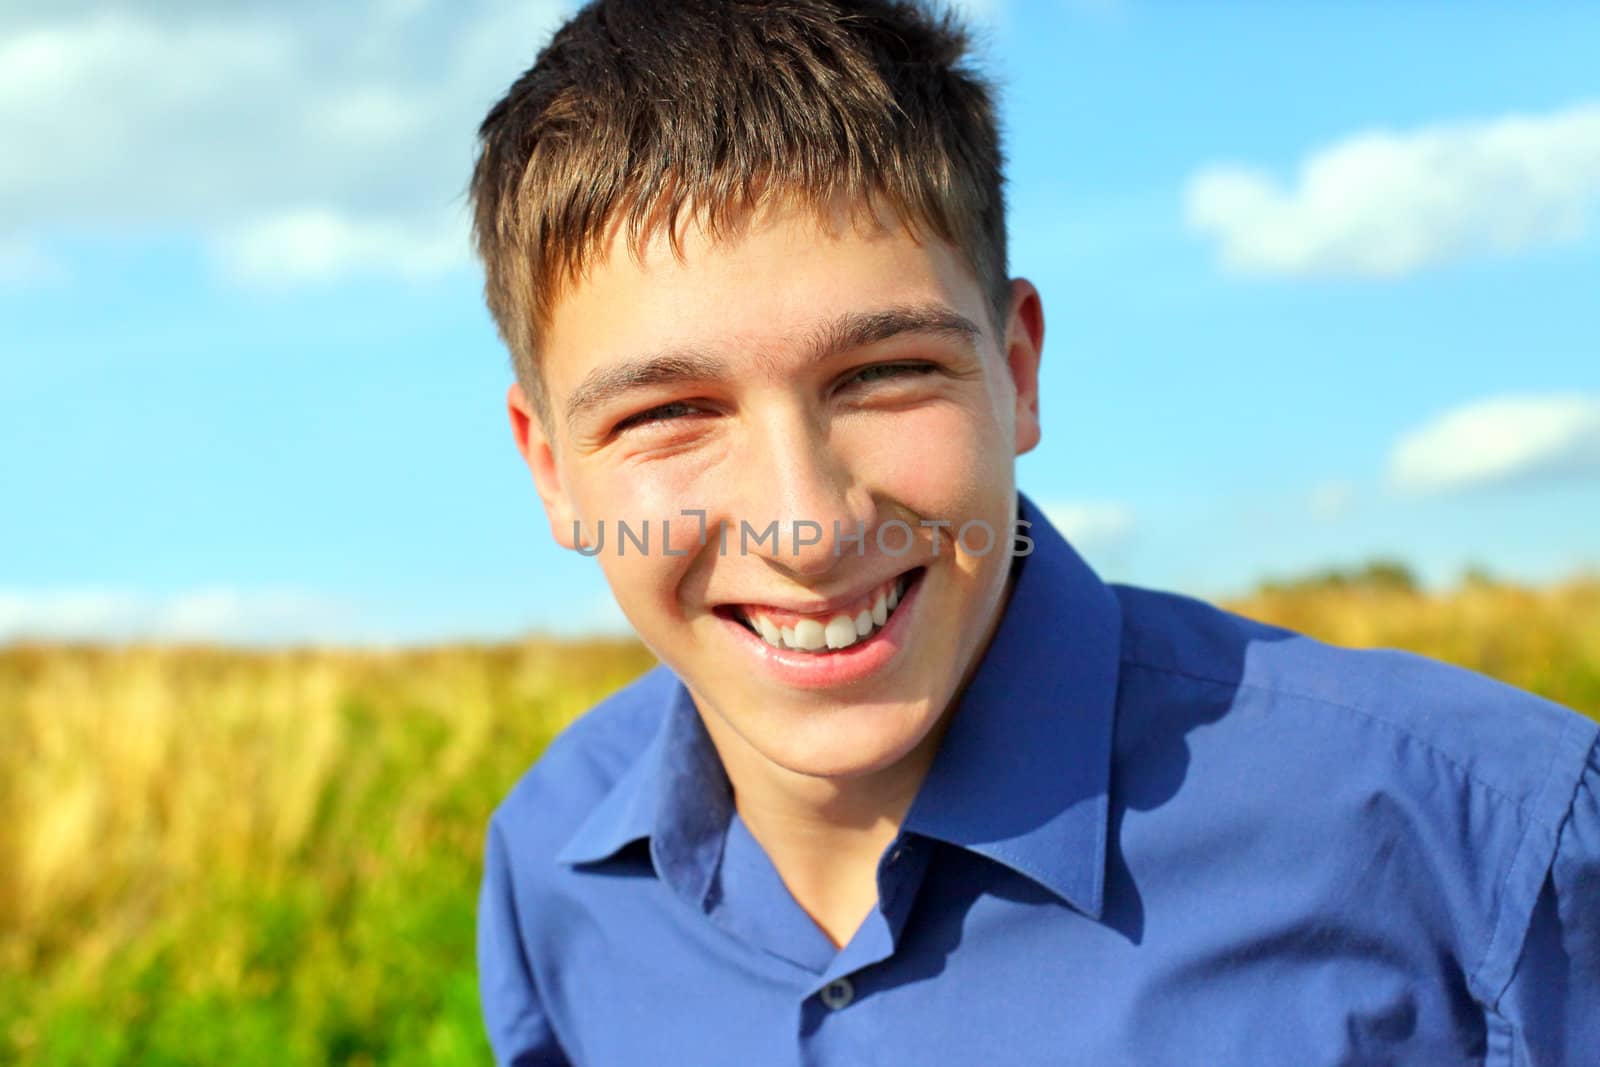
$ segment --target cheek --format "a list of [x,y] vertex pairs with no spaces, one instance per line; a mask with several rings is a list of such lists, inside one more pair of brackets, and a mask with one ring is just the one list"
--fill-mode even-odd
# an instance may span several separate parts
[[[711,447],[652,460],[623,459],[613,462],[597,462],[576,473],[571,495],[580,516],[588,526],[604,517],[609,530],[621,519],[636,529],[647,519],[651,530],[653,555],[668,524],[674,552],[698,543],[703,521],[694,512],[705,511],[715,522],[719,503],[726,498],[728,469],[726,442],[715,442]],[[670,566],[680,558],[673,555],[662,562]]]
[[1003,446],[990,413],[952,404],[941,404],[903,413],[840,435],[837,445],[861,482],[926,518],[953,518],[980,513],[987,493],[1010,479],[998,476],[1009,470],[1010,453]]
[[[676,592],[686,571],[702,553],[699,546],[701,520],[683,509],[705,508],[709,503],[696,479],[688,477],[682,464],[663,463],[642,465],[624,465],[586,470],[570,491],[574,504],[590,538],[600,522],[604,522],[604,543],[597,559],[617,600],[636,628],[647,635],[654,629],[651,620],[664,609],[676,616]],[[624,542],[620,527],[624,522],[635,535]],[[647,551],[639,552],[638,539],[646,538]]]

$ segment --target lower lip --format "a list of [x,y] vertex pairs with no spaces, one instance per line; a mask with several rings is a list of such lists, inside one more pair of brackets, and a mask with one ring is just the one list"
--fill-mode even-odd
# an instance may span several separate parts
[[907,587],[894,612],[883,627],[866,639],[834,652],[812,653],[774,647],[733,618],[721,620],[733,631],[734,636],[755,657],[767,675],[781,684],[800,689],[825,689],[858,683],[883,670],[901,651],[926,573],[924,569]]

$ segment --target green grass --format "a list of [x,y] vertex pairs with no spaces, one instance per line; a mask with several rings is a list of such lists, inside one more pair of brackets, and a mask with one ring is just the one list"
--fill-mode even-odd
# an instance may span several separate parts
[[346,653],[261,654],[199,649],[16,649],[0,653],[0,735],[7,810],[24,813],[0,866],[0,1061],[45,1064],[476,1064],[486,1062],[473,965],[474,910],[483,833],[488,812],[563,723],[653,662],[639,647],[612,645],[459,648],[385,657]]
[[[493,647],[459,646],[390,654],[311,649],[264,653],[209,648],[21,646],[0,649],[0,906],[0,1062],[58,1065],[478,1064],[489,1058],[478,1013],[472,944],[482,836],[489,811],[565,722],[653,662],[636,644],[531,642]],[[1448,596],[1427,596],[1383,573],[1274,586],[1235,607],[1342,643],[1398,645],[1473,666],[1592,714],[1600,707],[1600,581],[1528,591],[1477,581]]]

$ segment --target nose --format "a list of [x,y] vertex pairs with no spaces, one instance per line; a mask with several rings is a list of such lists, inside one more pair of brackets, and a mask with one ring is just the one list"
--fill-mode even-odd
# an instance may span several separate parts
[[[742,474],[752,530],[740,546],[743,551],[764,556],[771,564],[798,579],[815,580],[841,564],[849,556],[866,552],[875,523],[875,508],[870,489],[859,480],[847,459],[831,443],[827,425],[800,410],[773,416],[750,441],[750,454],[744,458]],[[778,537],[755,542],[775,518]]]

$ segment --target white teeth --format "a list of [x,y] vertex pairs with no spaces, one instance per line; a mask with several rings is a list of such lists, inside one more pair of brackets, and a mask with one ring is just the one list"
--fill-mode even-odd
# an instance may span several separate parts
[[[813,651],[823,648],[826,643],[825,629],[822,623],[813,619],[802,619],[795,624],[794,631],[795,647],[809,651]],[[786,641],[789,635],[785,634]]]
[[854,622],[849,616],[839,615],[829,620],[825,628],[824,634],[827,647],[831,649],[838,649],[847,647],[855,642],[857,636]]
[[799,618],[791,625],[781,626],[770,618],[745,608],[745,619],[751,628],[773,647],[815,652],[844,649],[867,638],[884,625],[901,600],[902,579],[896,579],[875,595],[869,606],[863,607],[854,615],[842,614],[826,618]]

